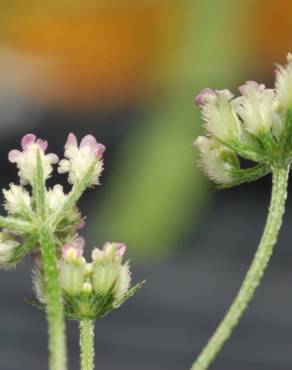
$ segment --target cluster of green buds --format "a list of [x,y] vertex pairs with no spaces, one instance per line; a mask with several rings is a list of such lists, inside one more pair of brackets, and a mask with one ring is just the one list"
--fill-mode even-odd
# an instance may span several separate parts
[[[275,89],[266,89],[265,85],[252,81],[248,81],[243,85],[239,87],[240,97],[235,98],[229,90],[217,90],[205,89],[196,97],[196,102],[201,108],[204,121],[205,136],[199,136],[195,143],[200,152],[199,163],[207,176],[220,188],[230,187],[241,183],[255,180],[270,172],[273,166],[284,166],[290,163],[292,158],[292,55],[288,53],[286,66],[277,66],[276,73]],[[242,165],[239,159],[244,159],[257,163],[248,167]]]
[[[138,284],[130,289],[131,277],[129,262],[123,263],[123,256],[126,250],[126,246],[121,243],[115,243],[109,242],[105,243],[102,249],[94,248],[92,252],[92,262],[88,263],[83,256],[84,241],[81,239],[71,244],[65,244],[62,248],[62,256],[59,261],[59,267],[60,279],[64,300],[64,309],[66,318],[80,320],[87,319],[94,320],[105,315],[114,309],[119,307],[124,301],[134,294],[141,284]],[[34,278],[34,287],[39,301],[45,305],[46,301],[46,293],[44,285],[43,276],[40,265],[35,269]]]

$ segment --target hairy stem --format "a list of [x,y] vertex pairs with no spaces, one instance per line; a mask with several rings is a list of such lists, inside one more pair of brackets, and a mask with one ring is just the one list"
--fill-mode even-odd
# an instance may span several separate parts
[[66,212],[71,209],[75,206],[78,200],[87,187],[88,185],[89,180],[92,175],[94,171],[98,161],[96,160],[95,160],[88,169],[85,173],[83,177],[77,183],[73,185],[73,187],[71,191],[68,195],[67,199],[63,206],[53,219],[54,220],[51,220],[52,227],[55,227]]
[[33,188],[33,193],[35,200],[39,226],[39,241],[42,257],[44,280],[47,301],[46,306],[48,326],[49,336],[49,364],[50,370],[67,370],[67,357],[66,344],[65,327],[61,286],[59,280],[59,276],[56,245],[53,235],[50,231],[49,226],[49,219],[47,212],[45,198],[46,189],[42,163],[40,153],[38,150],[37,157],[37,167],[34,175]]
[[44,278],[46,292],[47,302],[46,306],[48,326],[49,336],[49,360],[50,370],[65,370],[67,367],[67,358],[66,343],[64,318],[62,296],[58,273],[56,251],[56,247],[52,237],[45,226],[40,236],[40,243],[42,255]]
[[255,292],[262,278],[271,256],[276,243],[284,212],[285,202],[287,195],[287,187],[289,168],[279,168],[277,167],[272,170],[273,176],[273,185],[269,211],[265,227],[261,240],[254,258],[241,287],[235,299],[229,309],[226,315],[191,368],[191,370],[206,370],[219,352],[226,341],[229,337],[242,316]]
[[80,337],[81,359],[81,370],[93,370],[94,368],[94,324],[93,320],[87,319],[82,319],[80,322]]

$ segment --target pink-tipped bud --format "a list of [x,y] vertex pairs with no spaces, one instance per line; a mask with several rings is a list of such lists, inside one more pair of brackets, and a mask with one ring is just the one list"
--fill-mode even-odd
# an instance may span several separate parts
[[85,243],[84,239],[81,237],[79,237],[76,242],[71,243],[67,243],[62,246],[62,255],[64,259],[68,259],[73,260],[82,257]]
[[216,92],[213,90],[209,88],[204,88],[197,96],[195,99],[195,103],[199,106],[203,106],[211,99],[215,98],[216,96]]
[[102,157],[102,156],[104,153],[106,149],[106,148],[103,144],[99,143],[97,143],[96,148],[96,156],[98,157]]
[[78,146],[78,142],[76,137],[74,133],[69,133],[67,140],[65,144],[65,148],[68,147],[72,146],[76,147]]
[[251,89],[256,91],[258,92],[262,92],[265,90],[265,86],[264,84],[260,84],[255,81],[246,81],[245,84],[242,85],[238,88],[239,90],[242,95],[246,95]]

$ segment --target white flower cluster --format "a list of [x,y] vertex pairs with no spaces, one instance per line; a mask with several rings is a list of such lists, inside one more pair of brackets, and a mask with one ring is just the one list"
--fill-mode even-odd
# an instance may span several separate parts
[[262,158],[272,155],[271,148],[281,142],[287,115],[292,109],[292,55],[288,53],[286,66],[278,66],[276,73],[275,89],[266,89],[264,84],[259,84],[253,81],[248,81],[243,85],[239,87],[240,97],[235,98],[229,90],[219,90],[203,89],[196,99],[196,103],[201,107],[206,137],[199,137],[195,143],[201,153],[199,162],[208,177],[218,184],[232,181],[232,171],[239,169],[239,163],[235,158],[236,154],[245,156],[249,159],[254,158],[249,155],[253,151],[262,154]]
[[[60,280],[62,289],[65,293],[64,299],[65,311],[69,311],[73,309],[77,315],[87,315],[91,317],[98,317],[105,299],[110,306],[110,310],[119,306],[120,302],[129,290],[131,283],[131,276],[129,262],[123,263],[123,256],[126,250],[126,246],[121,243],[115,243],[109,242],[105,243],[102,249],[94,248],[92,252],[92,262],[87,263],[83,256],[84,240],[80,238],[75,243],[65,244],[62,248],[62,257],[59,262]],[[34,275],[34,285],[37,296],[40,302],[46,302],[46,294],[44,290],[43,276],[37,268]],[[92,306],[90,302],[98,302]],[[66,297],[70,297],[67,302]]]
[[121,298],[126,293],[130,286],[131,280],[129,267],[128,263],[122,264],[123,256],[126,250],[126,246],[121,243],[113,243],[109,242],[105,243],[102,249],[94,248],[92,252],[92,262],[88,264],[83,256],[83,251],[84,243],[82,242],[74,244],[67,244],[62,247],[63,257],[60,266],[60,276],[63,289],[70,294],[80,294],[85,286],[85,291],[91,291],[97,294],[106,295],[110,289],[114,286],[115,299]]
[[[9,160],[17,166],[21,185],[11,184],[9,188],[3,190],[4,200],[4,207],[8,214],[7,217],[0,216],[0,226],[6,231],[0,234],[0,268],[7,268],[15,266],[25,255],[30,254],[35,262],[33,281],[37,299],[36,304],[44,308],[53,300],[52,295],[58,291],[47,283],[48,279],[54,281],[64,304],[64,312],[67,317],[78,320],[89,318],[93,320],[103,316],[119,306],[139,289],[141,284],[131,287],[131,276],[129,262],[123,263],[123,256],[127,247],[121,243],[105,243],[102,249],[95,248],[92,252],[92,261],[88,264],[83,256],[83,252],[85,243],[83,238],[79,236],[79,230],[83,227],[85,222],[78,209],[77,202],[86,188],[99,184],[99,180],[103,167],[103,154],[106,148],[90,135],[85,136],[78,145],[76,136],[71,133],[68,137],[65,147],[64,159],[60,161],[55,154],[46,154],[48,143],[37,138],[32,134],[25,135],[21,142],[22,150],[13,150],[9,152]],[[58,173],[68,173],[68,181],[72,186],[70,191],[66,195],[62,187],[59,183],[48,189],[45,181],[51,176],[54,164],[59,162]]]
[[60,173],[69,173],[69,177],[68,179],[69,183],[74,184],[80,180],[89,169],[93,165],[95,168],[89,180],[89,186],[93,186],[98,184],[100,175],[103,169],[103,165],[102,156],[105,150],[105,148],[103,144],[98,143],[94,137],[90,135],[85,136],[81,141],[79,147],[75,134],[70,133],[68,137],[67,141],[65,145],[65,156],[67,159],[60,160],[58,171]]
[[[48,145],[47,141],[39,139],[33,134],[27,134],[22,138],[21,143],[22,150],[15,149],[10,151],[8,157],[11,162],[16,164],[21,185],[11,184],[9,188],[3,190],[4,200],[4,207],[7,212],[9,217],[12,217],[14,222],[26,222],[32,225],[36,222],[38,212],[35,199],[35,185],[38,162],[40,159],[41,169],[45,181],[50,177],[53,170],[53,165],[59,162],[58,156],[52,153],[46,154]],[[71,184],[76,185],[83,180],[82,189],[97,184],[103,168],[102,155],[105,149],[103,145],[98,143],[94,137],[90,135],[85,136],[82,140],[79,148],[77,146],[77,140],[74,134],[70,133],[65,146],[65,157],[69,159],[60,160],[58,171],[62,173],[67,171],[69,174],[68,179]],[[70,194],[65,194],[62,186],[58,184],[48,189],[44,184],[44,199],[46,211],[51,219],[54,219],[54,215],[61,214],[57,220],[60,224],[60,233],[57,224],[56,236],[60,243],[65,243],[69,240],[76,238],[77,232],[84,224],[84,219],[81,217],[75,204],[73,204],[62,214],[62,210],[68,200]],[[5,267],[11,257],[10,254],[17,242],[10,241],[4,241],[0,245],[0,266]],[[74,192],[74,185],[71,192]],[[26,185],[31,185],[27,188],[26,189]]]

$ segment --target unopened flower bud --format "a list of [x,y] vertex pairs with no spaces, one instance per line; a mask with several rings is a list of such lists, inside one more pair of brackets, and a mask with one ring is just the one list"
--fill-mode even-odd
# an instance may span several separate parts
[[200,105],[202,109],[202,113],[205,124],[206,129],[209,134],[212,135],[221,140],[226,140],[239,139],[241,134],[241,130],[240,123],[236,114],[234,110],[232,101],[231,100],[233,96],[230,91],[226,90],[218,90],[214,91],[210,89],[204,89],[198,96],[195,101]]
[[53,188],[48,190],[46,193],[46,201],[48,209],[52,212],[53,212],[61,208],[64,204],[67,198],[67,196],[68,195],[64,194],[63,187],[60,185],[58,184],[53,187]]
[[92,281],[93,288],[95,293],[103,295],[109,292],[109,291],[114,285],[117,281],[120,271],[120,266],[118,263],[109,261],[104,261],[102,262],[96,262],[93,264]]
[[239,87],[239,91],[241,92],[242,96],[234,100],[234,105],[236,111],[242,119],[246,129],[248,132],[256,136],[260,135],[259,134],[268,132],[273,124],[274,118],[275,113],[273,108],[274,94],[273,89],[266,89],[264,84],[259,84],[254,81],[247,81],[245,84]]
[[119,263],[121,262],[124,254],[126,250],[126,245],[122,243],[112,242],[106,242],[101,250],[97,248],[95,248],[92,252],[92,259],[96,261],[100,261],[104,259],[110,260],[111,261],[115,261]]
[[[61,262],[60,267],[60,280],[62,288],[69,294],[74,295],[80,294],[83,288],[84,280],[86,272],[86,268],[84,259],[82,258],[76,258],[73,260],[66,260]],[[73,249],[70,250],[73,251]]]
[[84,247],[85,243],[84,239],[82,237],[78,237],[74,242],[64,244],[62,247],[62,255],[64,259],[68,261],[72,261],[76,260],[82,256],[83,254]]
[[210,179],[216,183],[221,184],[226,184],[232,182],[232,169],[239,169],[239,164],[238,159],[234,152],[212,140],[207,138],[203,136],[199,136],[195,142],[195,146],[196,145],[200,152],[199,159],[198,163],[205,173]]
[[209,88],[204,88],[197,96],[195,99],[195,103],[199,106],[203,107],[206,104],[216,99],[216,95],[215,91]]
[[31,211],[31,201],[29,193],[21,186],[13,184],[10,184],[10,188],[8,190],[4,189],[3,188],[3,192],[5,200],[4,207],[7,212],[12,215],[17,215],[26,213]]
[[102,250],[95,248],[92,253],[92,257],[93,261],[92,266],[92,272],[93,288],[95,292],[101,294],[106,294],[115,284],[114,291],[115,293],[122,294],[129,288],[130,280],[130,276],[128,264],[122,265],[122,259],[124,254],[126,250],[126,245],[122,243],[108,242],[103,245]]

